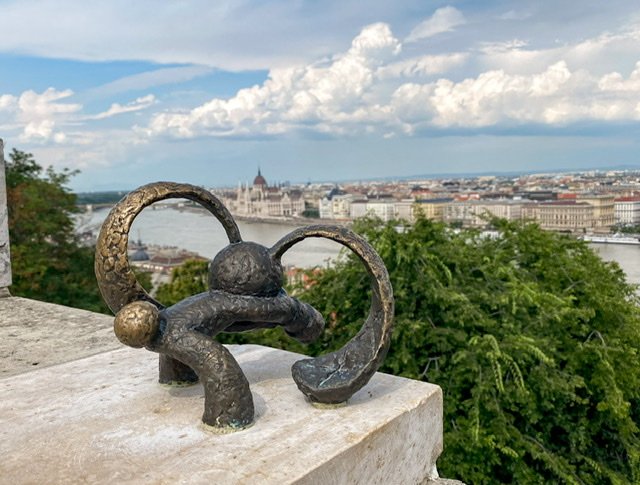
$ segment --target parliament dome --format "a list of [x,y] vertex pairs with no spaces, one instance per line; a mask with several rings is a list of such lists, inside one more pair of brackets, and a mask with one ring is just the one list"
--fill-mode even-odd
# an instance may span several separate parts
[[262,176],[260,169],[259,168],[257,176],[254,178],[253,183],[254,186],[262,186],[266,187],[267,185],[266,179]]

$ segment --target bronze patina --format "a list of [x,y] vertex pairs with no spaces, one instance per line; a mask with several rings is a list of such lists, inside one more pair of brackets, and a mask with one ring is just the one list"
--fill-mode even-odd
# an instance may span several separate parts
[[[388,350],[393,321],[394,305],[392,290],[387,271],[380,257],[364,239],[347,228],[328,225],[313,225],[294,230],[270,248],[251,242],[242,241],[238,227],[226,207],[211,193],[196,186],[166,182],[157,182],[140,187],[127,195],[113,208],[101,228],[96,247],[95,270],[99,286],[104,299],[115,314],[114,330],[121,343],[136,348],[144,347],[160,354],[159,381],[165,384],[203,383],[205,396],[204,424],[225,430],[241,429],[250,425],[254,416],[254,406],[248,382],[232,354],[212,337],[221,332],[236,332],[280,326],[292,337],[306,344],[321,336],[325,323],[321,314],[311,306],[287,295],[283,288],[282,255],[295,244],[309,237],[329,238],[357,253],[370,275],[372,299],[368,317],[358,334],[339,350],[319,357],[300,360],[292,366],[292,376],[298,387],[312,402],[327,404],[343,403],[366,384],[380,366]],[[127,251],[129,231],[136,216],[148,205],[169,198],[187,198],[206,208],[219,220],[231,243],[216,255],[209,267],[209,291],[193,296],[167,308],[146,293],[137,281],[128,261]]]

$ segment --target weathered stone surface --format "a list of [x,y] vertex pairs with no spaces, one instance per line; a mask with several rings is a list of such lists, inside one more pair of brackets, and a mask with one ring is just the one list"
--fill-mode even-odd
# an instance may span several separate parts
[[230,346],[231,350],[250,382],[256,409],[256,422],[250,429],[230,434],[213,434],[201,425],[203,390],[200,385],[184,388],[166,388],[157,384],[156,355],[143,350],[121,349],[0,380],[0,475],[6,483],[159,483],[364,484],[418,484],[436,476],[435,462],[442,449],[442,394],[437,386],[379,373],[342,408],[320,409],[312,406],[298,390],[290,374],[290,367],[299,355],[258,346]]
[[0,138],[0,288],[5,288],[11,285],[12,281],[11,272],[9,239],[8,226],[8,216],[6,190],[5,171],[5,167],[3,151],[3,142]]
[[439,478],[435,478],[433,479],[428,479],[421,485],[464,485],[464,483],[458,480]]
[[109,350],[123,347],[113,333],[113,317],[58,305],[17,297],[0,298],[0,378],[35,370],[44,367],[85,357]]

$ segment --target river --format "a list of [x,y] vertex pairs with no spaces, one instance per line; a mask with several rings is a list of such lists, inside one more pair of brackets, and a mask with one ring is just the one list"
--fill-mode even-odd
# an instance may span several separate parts
[[[183,210],[167,207],[147,208],[134,221],[131,237],[150,244],[174,246],[196,252],[210,259],[220,250],[228,244],[225,233],[220,224],[212,215],[203,211]],[[310,238],[296,245],[283,256],[283,264],[304,267],[323,266],[338,255],[341,246],[336,242],[315,238]],[[628,282],[640,284],[640,246],[612,244],[590,244],[604,260],[618,262],[627,275]],[[281,223],[237,221],[243,240],[257,242],[270,247],[282,237],[293,230],[295,226]],[[97,209],[91,213],[81,214],[78,219],[78,232],[89,230],[97,232],[110,209]]]
[[640,245],[610,244],[605,244],[601,243],[595,244],[589,244],[600,256],[604,261],[614,261],[618,263],[626,274],[628,283],[640,284]]
[[[207,212],[193,209],[181,210],[169,207],[145,208],[134,221],[130,234],[131,239],[140,240],[148,244],[174,246],[195,252],[210,259],[229,243],[223,228],[216,218]],[[282,259],[283,264],[301,267],[323,266],[338,255],[341,247],[338,243],[324,239],[308,238],[287,251]],[[243,240],[256,242],[270,247],[282,237],[292,231],[296,226],[281,223],[237,221]],[[97,233],[110,209],[106,208],[78,215],[77,232],[92,231]]]

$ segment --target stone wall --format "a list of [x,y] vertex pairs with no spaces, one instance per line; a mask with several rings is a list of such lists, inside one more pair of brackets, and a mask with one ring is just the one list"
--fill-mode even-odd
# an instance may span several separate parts
[[11,285],[12,281],[11,276],[11,270],[9,246],[8,217],[6,190],[4,151],[4,147],[2,139],[0,139],[0,296],[2,296],[4,289]]
[[379,373],[343,407],[315,408],[303,397],[291,377],[291,365],[303,356],[256,345],[228,346],[250,382],[256,408],[255,425],[238,433],[216,434],[201,424],[204,393],[202,386],[172,387],[157,384],[157,355],[142,349],[128,349],[118,342],[112,330],[114,317],[23,298],[9,297],[0,300],[0,448],[2,483],[212,483],[317,484],[382,484],[463,485],[459,482],[438,479],[435,462],[442,449],[442,392],[436,385]]

